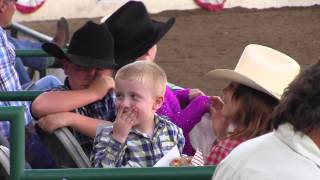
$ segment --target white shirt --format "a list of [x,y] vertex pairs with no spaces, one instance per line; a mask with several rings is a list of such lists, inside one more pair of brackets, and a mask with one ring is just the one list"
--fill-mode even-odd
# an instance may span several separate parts
[[320,180],[320,148],[307,136],[300,132],[294,132],[292,124],[282,124],[276,131],[245,142],[241,144],[230,153],[218,166],[213,177],[213,180]]

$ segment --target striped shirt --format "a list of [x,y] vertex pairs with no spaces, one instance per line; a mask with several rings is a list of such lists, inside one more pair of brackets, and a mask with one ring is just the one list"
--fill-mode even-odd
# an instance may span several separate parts
[[[111,121],[112,123],[115,119],[116,115],[115,99],[115,95],[114,91],[109,91],[107,95],[101,100],[92,103],[74,110],[72,111],[74,112],[81,115],[97,119]],[[71,130],[86,154],[89,156],[91,152],[92,149],[93,139],[75,130],[70,128],[70,130]],[[57,91],[71,90],[69,85],[68,82],[68,78],[65,79],[64,85],[53,88],[52,90]]]
[[94,143],[94,147],[91,156],[91,160],[93,167],[105,167],[103,168],[112,167],[151,167],[176,145],[177,145],[181,154],[185,141],[185,140],[181,129],[168,120],[162,117],[156,115],[154,119],[155,123],[155,127],[154,132],[152,137],[149,136],[137,130],[132,130],[129,134],[125,143],[122,144],[113,138],[112,133],[112,126],[104,127],[96,137]]
[[[0,26],[0,91],[2,92],[13,91],[20,91],[22,90],[17,73],[15,69],[15,57],[14,47],[8,40],[5,32]],[[25,125],[30,124],[28,123],[32,120],[29,109],[30,102],[12,101],[0,101],[0,107],[15,106],[24,106],[26,110],[24,115],[25,121]],[[1,121],[0,124],[0,132],[8,138],[9,137],[9,133],[10,125],[8,121]]]

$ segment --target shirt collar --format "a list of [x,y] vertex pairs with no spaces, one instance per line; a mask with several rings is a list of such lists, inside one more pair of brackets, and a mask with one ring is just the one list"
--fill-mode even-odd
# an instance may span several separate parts
[[280,125],[276,131],[275,130],[275,135],[283,142],[288,146],[294,151],[299,154],[307,158],[315,163],[320,167],[320,151],[319,147],[315,144],[311,138],[305,134],[299,131],[294,131],[293,125],[289,123],[285,123],[285,124]]
[[[164,126],[165,120],[162,118],[164,117],[158,116],[156,113],[154,117],[155,126],[153,134],[154,137],[160,129],[161,130]],[[140,135],[146,138],[151,138],[148,135],[136,129],[134,129],[130,132],[138,135]]]

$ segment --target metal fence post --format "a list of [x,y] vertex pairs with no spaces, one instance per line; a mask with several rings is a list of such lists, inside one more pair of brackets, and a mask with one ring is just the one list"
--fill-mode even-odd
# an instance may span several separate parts
[[13,180],[21,180],[24,174],[25,153],[24,143],[25,145],[25,141],[24,116],[24,112],[25,108],[23,107],[0,107],[0,121],[2,121],[9,120],[10,122],[10,172],[10,179]]

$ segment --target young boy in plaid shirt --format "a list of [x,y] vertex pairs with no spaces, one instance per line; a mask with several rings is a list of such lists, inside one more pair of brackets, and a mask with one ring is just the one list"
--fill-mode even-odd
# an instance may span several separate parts
[[98,134],[94,141],[94,147],[91,156],[91,160],[94,167],[151,167],[159,160],[170,150],[177,145],[180,151],[182,151],[185,141],[182,130],[165,117],[157,116],[156,111],[162,106],[167,81],[165,72],[159,66],[154,63],[145,61],[137,61],[121,68],[117,73],[115,77],[116,104],[118,112],[113,126],[104,127]]

